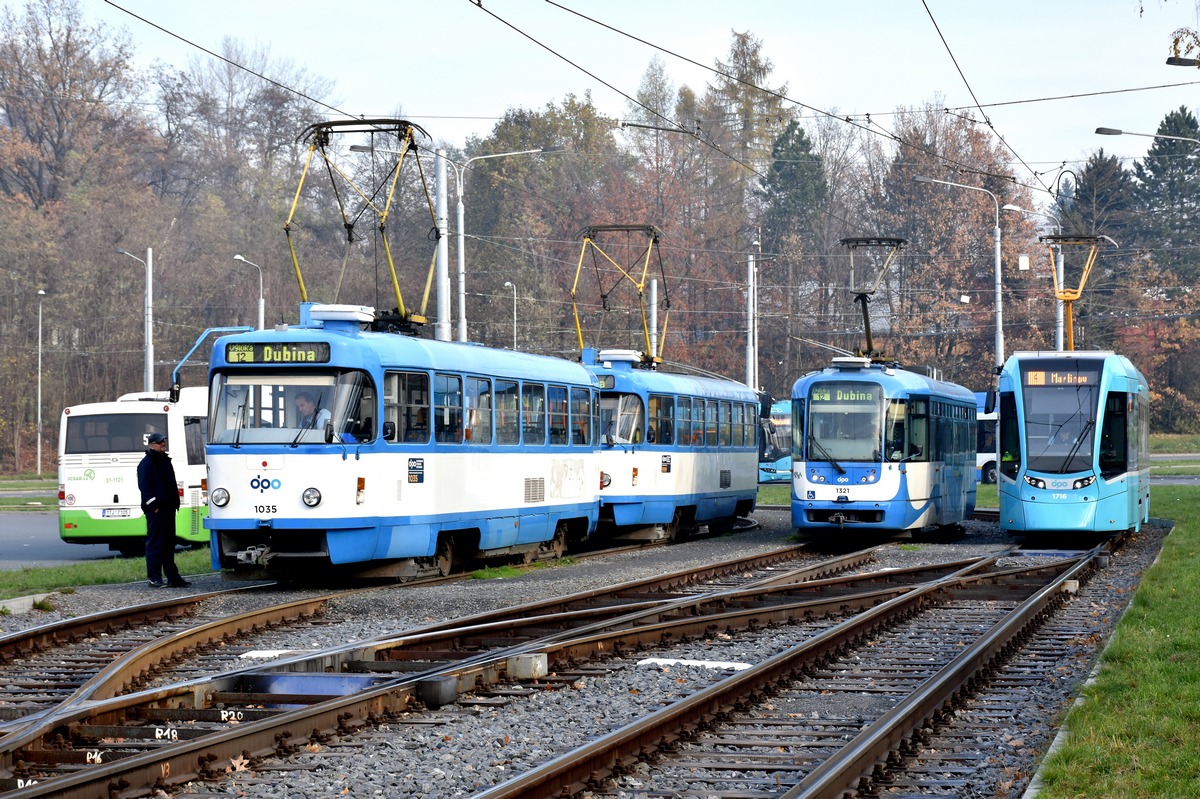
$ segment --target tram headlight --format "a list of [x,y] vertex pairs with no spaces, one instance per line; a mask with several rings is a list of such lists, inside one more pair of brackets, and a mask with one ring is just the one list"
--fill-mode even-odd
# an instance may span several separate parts
[[218,487],[212,490],[209,496],[210,502],[218,507],[223,507],[228,504],[230,497],[229,493],[226,489]]
[[600,474],[600,488],[605,489],[611,485],[611,476],[607,473],[602,471]]
[[1045,480],[1038,478],[1036,478],[1025,475],[1024,480],[1032,487],[1043,490],[1047,487]]
[[1089,476],[1075,480],[1072,484],[1072,489],[1080,489],[1085,488],[1093,484],[1096,479],[1094,475],[1089,475]]
[[309,507],[315,507],[320,504],[322,497],[320,491],[313,487],[305,489],[302,494],[302,500],[305,505]]

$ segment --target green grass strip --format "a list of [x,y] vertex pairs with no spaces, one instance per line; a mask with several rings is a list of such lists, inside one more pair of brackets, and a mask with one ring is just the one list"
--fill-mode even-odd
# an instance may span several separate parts
[[1200,523],[1200,488],[1165,486],[1151,488],[1151,511],[1155,517],[1171,519],[1176,523],[1155,565],[1149,570],[1103,654],[1095,680],[1082,691],[1084,701],[1071,711],[1066,721],[1067,743],[1048,759],[1042,776],[1046,785],[1038,799],[1160,797],[1164,799],[1200,797]]

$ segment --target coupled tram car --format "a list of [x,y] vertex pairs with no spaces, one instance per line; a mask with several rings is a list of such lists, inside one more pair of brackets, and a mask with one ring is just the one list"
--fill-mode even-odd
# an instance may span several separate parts
[[[717,525],[753,508],[756,441],[746,405],[754,396],[711,395],[714,387],[631,377],[624,364],[593,357],[586,363],[461,343],[436,341],[375,329],[372,308],[304,303],[299,326],[227,336],[216,341],[211,362],[208,455],[209,527],[214,568],[233,574],[313,575],[338,570],[358,576],[413,577],[444,573],[480,557],[550,558],[603,529],[684,522]],[[748,479],[732,477],[744,449]]]
[[999,504],[1001,529],[1017,533],[1138,531],[1149,519],[1149,434],[1148,383],[1128,359],[1109,351],[1067,351],[1063,352],[1019,352],[1008,358],[999,379]]
[[793,462],[792,523],[801,533],[840,530],[895,532],[958,524],[972,514],[975,506],[976,404],[974,394],[962,387],[864,357],[836,357],[830,367],[803,376],[793,385]]

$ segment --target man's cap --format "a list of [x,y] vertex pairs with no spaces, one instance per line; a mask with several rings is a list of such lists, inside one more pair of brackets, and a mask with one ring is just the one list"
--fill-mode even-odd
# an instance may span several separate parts
[[159,432],[154,432],[149,435],[147,439],[148,443],[158,443],[165,442],[167,439],[165,435]]

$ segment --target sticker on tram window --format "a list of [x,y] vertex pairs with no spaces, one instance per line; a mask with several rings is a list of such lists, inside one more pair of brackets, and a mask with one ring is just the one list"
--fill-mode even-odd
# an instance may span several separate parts
[[273,342],[269,343],[227,343],[225,355],[227,363],[252,364],[269,364],[326,363],[330,361],[330,344],[326,342]]

